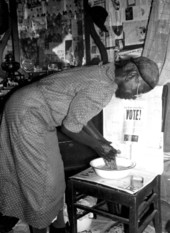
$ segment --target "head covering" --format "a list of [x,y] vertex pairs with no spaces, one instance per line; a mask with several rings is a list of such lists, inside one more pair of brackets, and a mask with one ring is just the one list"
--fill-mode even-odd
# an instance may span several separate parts
[[137,67],[140,74],[140,75],[144,81],[148,84],[151,89],[153,89],[157,84],[159,80],[159,70],[157,64],[153,61],[146,57],[141,56],[141,57],[136,58],[132,58],[132,60],[131,60]]

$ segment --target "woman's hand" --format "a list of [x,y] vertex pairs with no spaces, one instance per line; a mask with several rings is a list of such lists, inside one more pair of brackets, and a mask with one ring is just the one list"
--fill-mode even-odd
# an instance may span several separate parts
[[121,151],[117,150],[110,145],[110,143],[106,143],[102,141],[103,142],[99,142],[99,144],[96,148],[95,146],[95,151],[96,151],[98,155],[104,159],[107,166],[112,169],[116,169],[117,165],[116,167],[116,162],[115,158],[119,152]]
[[109,144],[113,143],[108,141],[104,140],[106,141],[99,141],[100,143],[102,152],[106,160],[110,161],[111,160],[114,158],[115,158],[116,155],[121,153],[120,150],[118,150],[116,149]]

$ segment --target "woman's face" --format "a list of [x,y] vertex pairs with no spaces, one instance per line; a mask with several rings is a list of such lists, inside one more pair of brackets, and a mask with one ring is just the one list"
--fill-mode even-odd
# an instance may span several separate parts
[[118,88],[115,94],[116,94],[116,97],[126,99],[133,99],[137,98],[134,96],[138,94],[139,82],[140,76],[136,66],[132,63],[128,63],[125,67],[123,67],[119,73],[120,79],[119,77]]

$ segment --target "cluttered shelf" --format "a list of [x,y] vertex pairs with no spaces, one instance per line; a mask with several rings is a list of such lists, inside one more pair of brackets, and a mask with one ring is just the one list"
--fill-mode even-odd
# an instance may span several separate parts
[[43,71],[29,72],[27,72],[26,77],[18,71],[10,73],[7,73],[4,78],[0,78],[0,115],[2,112],[4,103],[10,94],[12,94],[15,90],[20,88],[31,83],[36,81],[46,76],[54,73],[58,71],[50,70],[52,71],[46,70]]

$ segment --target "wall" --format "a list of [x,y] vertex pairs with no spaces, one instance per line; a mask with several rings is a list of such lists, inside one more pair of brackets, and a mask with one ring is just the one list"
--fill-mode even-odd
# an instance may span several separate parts
[[82,1],[73,1],[75,0],[68,1],[64,0],[54,1],[50,0],[48,1],[20,1],[18,4],[18,25],[20,42],[21,50],[21,63],[24,69],[28,68],[24,64],[32,63],[35,68],[40,69],[54,69],[63,64],[70,63],[70,65],[78,65],[82,64],[82,59],[84,54],[83,43],[83,28],[82,23],[83,19],[82,8]]
[[[117,60],[121,57],[132,55],[137,56],[141,55],[143,48],[147,31],[148,20],[149,18],[151,6],[151,0],[93,0],[91,4],[93,6],[101,6],[105,8],[108,12],[108,16],[106,20],[105,25],[108,31],[107,33],[102,32],[99,28],[95,27],[99,35],[107,50],[109,57],[109,61]],[[99,57],[99,51],[92,39],[91,40],[91,53],[92,57]]]

